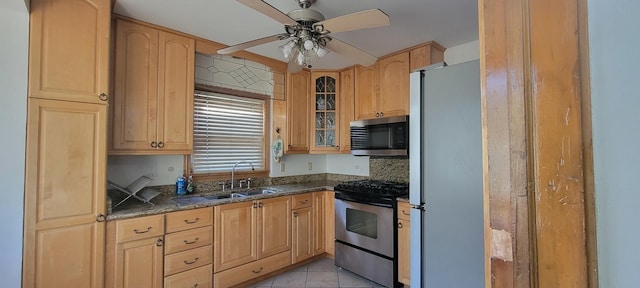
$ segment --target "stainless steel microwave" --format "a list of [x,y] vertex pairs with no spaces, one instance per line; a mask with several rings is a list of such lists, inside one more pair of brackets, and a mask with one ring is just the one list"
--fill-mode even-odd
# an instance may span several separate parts
[[409,118],[407,114],[403,116],[399,116],[353,121],[350,122],[350,132],[351,154],[358,156],[408,156],[409,151]]

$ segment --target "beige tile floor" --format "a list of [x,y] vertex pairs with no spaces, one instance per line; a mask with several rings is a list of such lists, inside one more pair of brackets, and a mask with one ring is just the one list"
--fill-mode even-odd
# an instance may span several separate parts
[[376,287],[374,288],[385,287],[378,284],[334,265],[334,260],[329,258],[323,258],[313,262],[282,274],[278,275],[248,287],[252,288],[265,287],[311,287],[315,288],[326,287],[344,288],[351,287]]

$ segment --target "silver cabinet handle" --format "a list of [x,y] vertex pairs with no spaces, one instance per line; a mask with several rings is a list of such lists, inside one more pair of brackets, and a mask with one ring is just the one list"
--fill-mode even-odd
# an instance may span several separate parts
[[256,270],[252,270],[252,271],[254,274],[258,274],[261,273],[262,269],[263,271],[263,267],[259,267],[261,268],[257,271]]
[[195,243],[200,239],[197,237],[192,241],[183,240],[185,244],[190,245]]
[[199,257],[197,257],[192,261],[188,261],[184,260],[184,262],[183,260],[184,264],[189,265],[196,263],[199,259]]

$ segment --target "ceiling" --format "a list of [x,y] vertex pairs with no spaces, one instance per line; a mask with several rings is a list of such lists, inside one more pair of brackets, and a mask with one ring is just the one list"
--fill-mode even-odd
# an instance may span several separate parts
[[[451,47],[478,39],[478,29],[477,0],[331,0],[317,0],[311,8],[323,14],[326,19],[375,8],[381,9],[390,17],[390,26],[330,34],[334,37],[378,57],[422,43],[433,40],[446,47]],[[272,19],[234,0],[192,0],[186,1],[164,0],[116,0],[115,13],[158,25],[228,45],[232,45],[284,32],[283,25]],[[338,69],[357,64],[348,58],[334,53],[330,53],[314,65],[313,69]],[[284,61],[282,53],[278,46],[285,44],[284,40],[252,47],[248,51],[279,60]],[[296,0],[264,0],[269,4],[285,13],[298,8]]]

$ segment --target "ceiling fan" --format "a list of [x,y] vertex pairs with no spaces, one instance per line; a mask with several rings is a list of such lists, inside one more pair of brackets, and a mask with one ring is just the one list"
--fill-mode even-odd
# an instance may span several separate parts
[[236,0],[239,2],[283,24],[286,32],[246,42],[218,50],[217,54],[229,54],[255,46],[279,40],[288,40],[281,48],[288,61],[288,72],[298,72],[304,67],[310,69],[313,63],[330,51],[350,57],[363,66],[370,66],[376,62],[377,58],[357,48],[330,36],[330,33],[342,32],[389,25],[389,17],[382,11],[378,9],[367,10],[329,19],[325,19],[321,13],[309,8],[317,0],[293,0],[301,7],[285,14],[262,0]]

